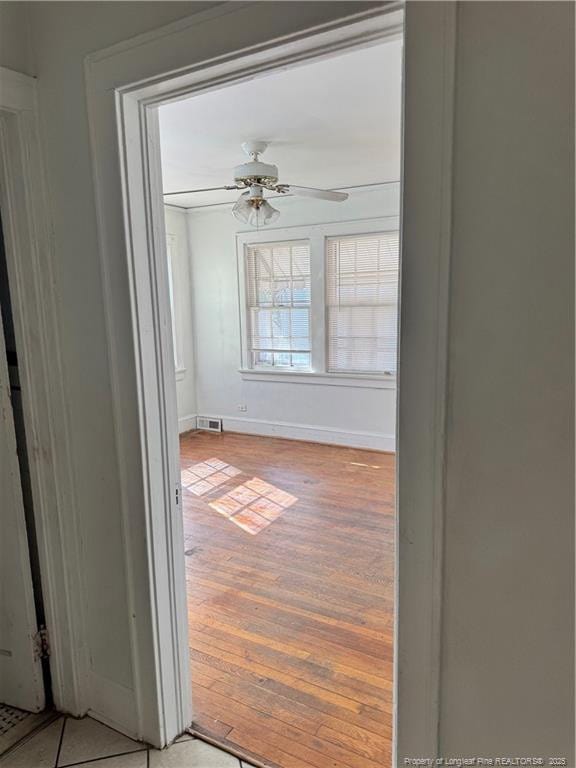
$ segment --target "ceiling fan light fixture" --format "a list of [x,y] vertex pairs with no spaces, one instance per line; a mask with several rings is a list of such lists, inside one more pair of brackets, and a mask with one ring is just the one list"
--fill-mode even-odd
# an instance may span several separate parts
[[274,222],[279,218],[280,212],[271,205],[266,200],[262,200],[261,204],[253,207],[249,218],[248,223],[256,227],[265,226]]
[[249,192],[244,192],[237,200],[232,209],[232,213],[236,219],[246,224],[249,222],[249,218],[253,209],[249,200]]
[[281,212],[272,207],[269,202],[264,199],[262,189],[259,185],[253,185],[248,192],[242,194],[233,206],[232,213],[237,220],[255,227],[265,226],[277,220]]

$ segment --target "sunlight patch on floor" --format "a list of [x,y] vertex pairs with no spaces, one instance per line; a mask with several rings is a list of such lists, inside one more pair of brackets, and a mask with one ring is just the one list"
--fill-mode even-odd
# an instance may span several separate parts
[[203,496],[229,480],[232,477],[242,473],[240,470],[216,458],[212,458],[202,462],[198,463],[182,471],[181,476],[181,485],[197,496]]
[[221,497],[209,503],[210,507],[222,514],[248,533],[255,535],[264,529],[281,516],[286,509],[298,501],[296,497],[269,483],[259,478],[254,477]]
[[[266,528],[283,514],[286,509],[298,501],[297,497],[258,477],[253,477],[220,497],[208,502],[210,507],[232,521],[235,525],[254,536]],[[212,458],[188,467],[181,472],[181,485],[195,495],[201,497],[208,495],[232,478],[241,474],[241,470],[217,458]]]

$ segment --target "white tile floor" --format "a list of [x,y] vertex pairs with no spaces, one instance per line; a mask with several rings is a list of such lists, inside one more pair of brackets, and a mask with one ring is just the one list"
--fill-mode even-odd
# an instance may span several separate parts
[[98,768],[251,768],[248,764],[194,737],[184,736],[169,748],[161,751],[147,747],[90,718],[77,719],[61,717],[38,731],[0,759],[0,768],[64,768],[68,766]]

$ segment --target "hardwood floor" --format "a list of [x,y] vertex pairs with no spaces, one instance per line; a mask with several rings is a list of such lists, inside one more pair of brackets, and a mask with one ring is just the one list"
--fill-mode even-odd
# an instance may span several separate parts
[[[391,765],[394,542],[394,456],[376,452],[236,434],[189,433],[181,437],[181,463],[183,471],[214,457],[242,471],[199,496],[183,488],[190,649],[196,726],[227,744],[245,750],[280,768],[380,768]],[[252,535],[208,504],[255,476],[298,498],[271,523]]]

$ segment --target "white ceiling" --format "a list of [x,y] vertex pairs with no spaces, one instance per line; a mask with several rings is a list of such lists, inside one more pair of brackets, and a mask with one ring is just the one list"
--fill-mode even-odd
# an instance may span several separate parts
[[[331,189],[398,180],[400,175],[401,41],[396,40],[295,67],[162,106],[159,111],[164,192],[233,184],[232,167],[247,160],[240,145],[248,139],[266,140],[271,144],[262,159],[279,166],[280,182]],[[235,200],[240,193],[224,191],[167,197],[166,202],[186,207],[210,205]]]

